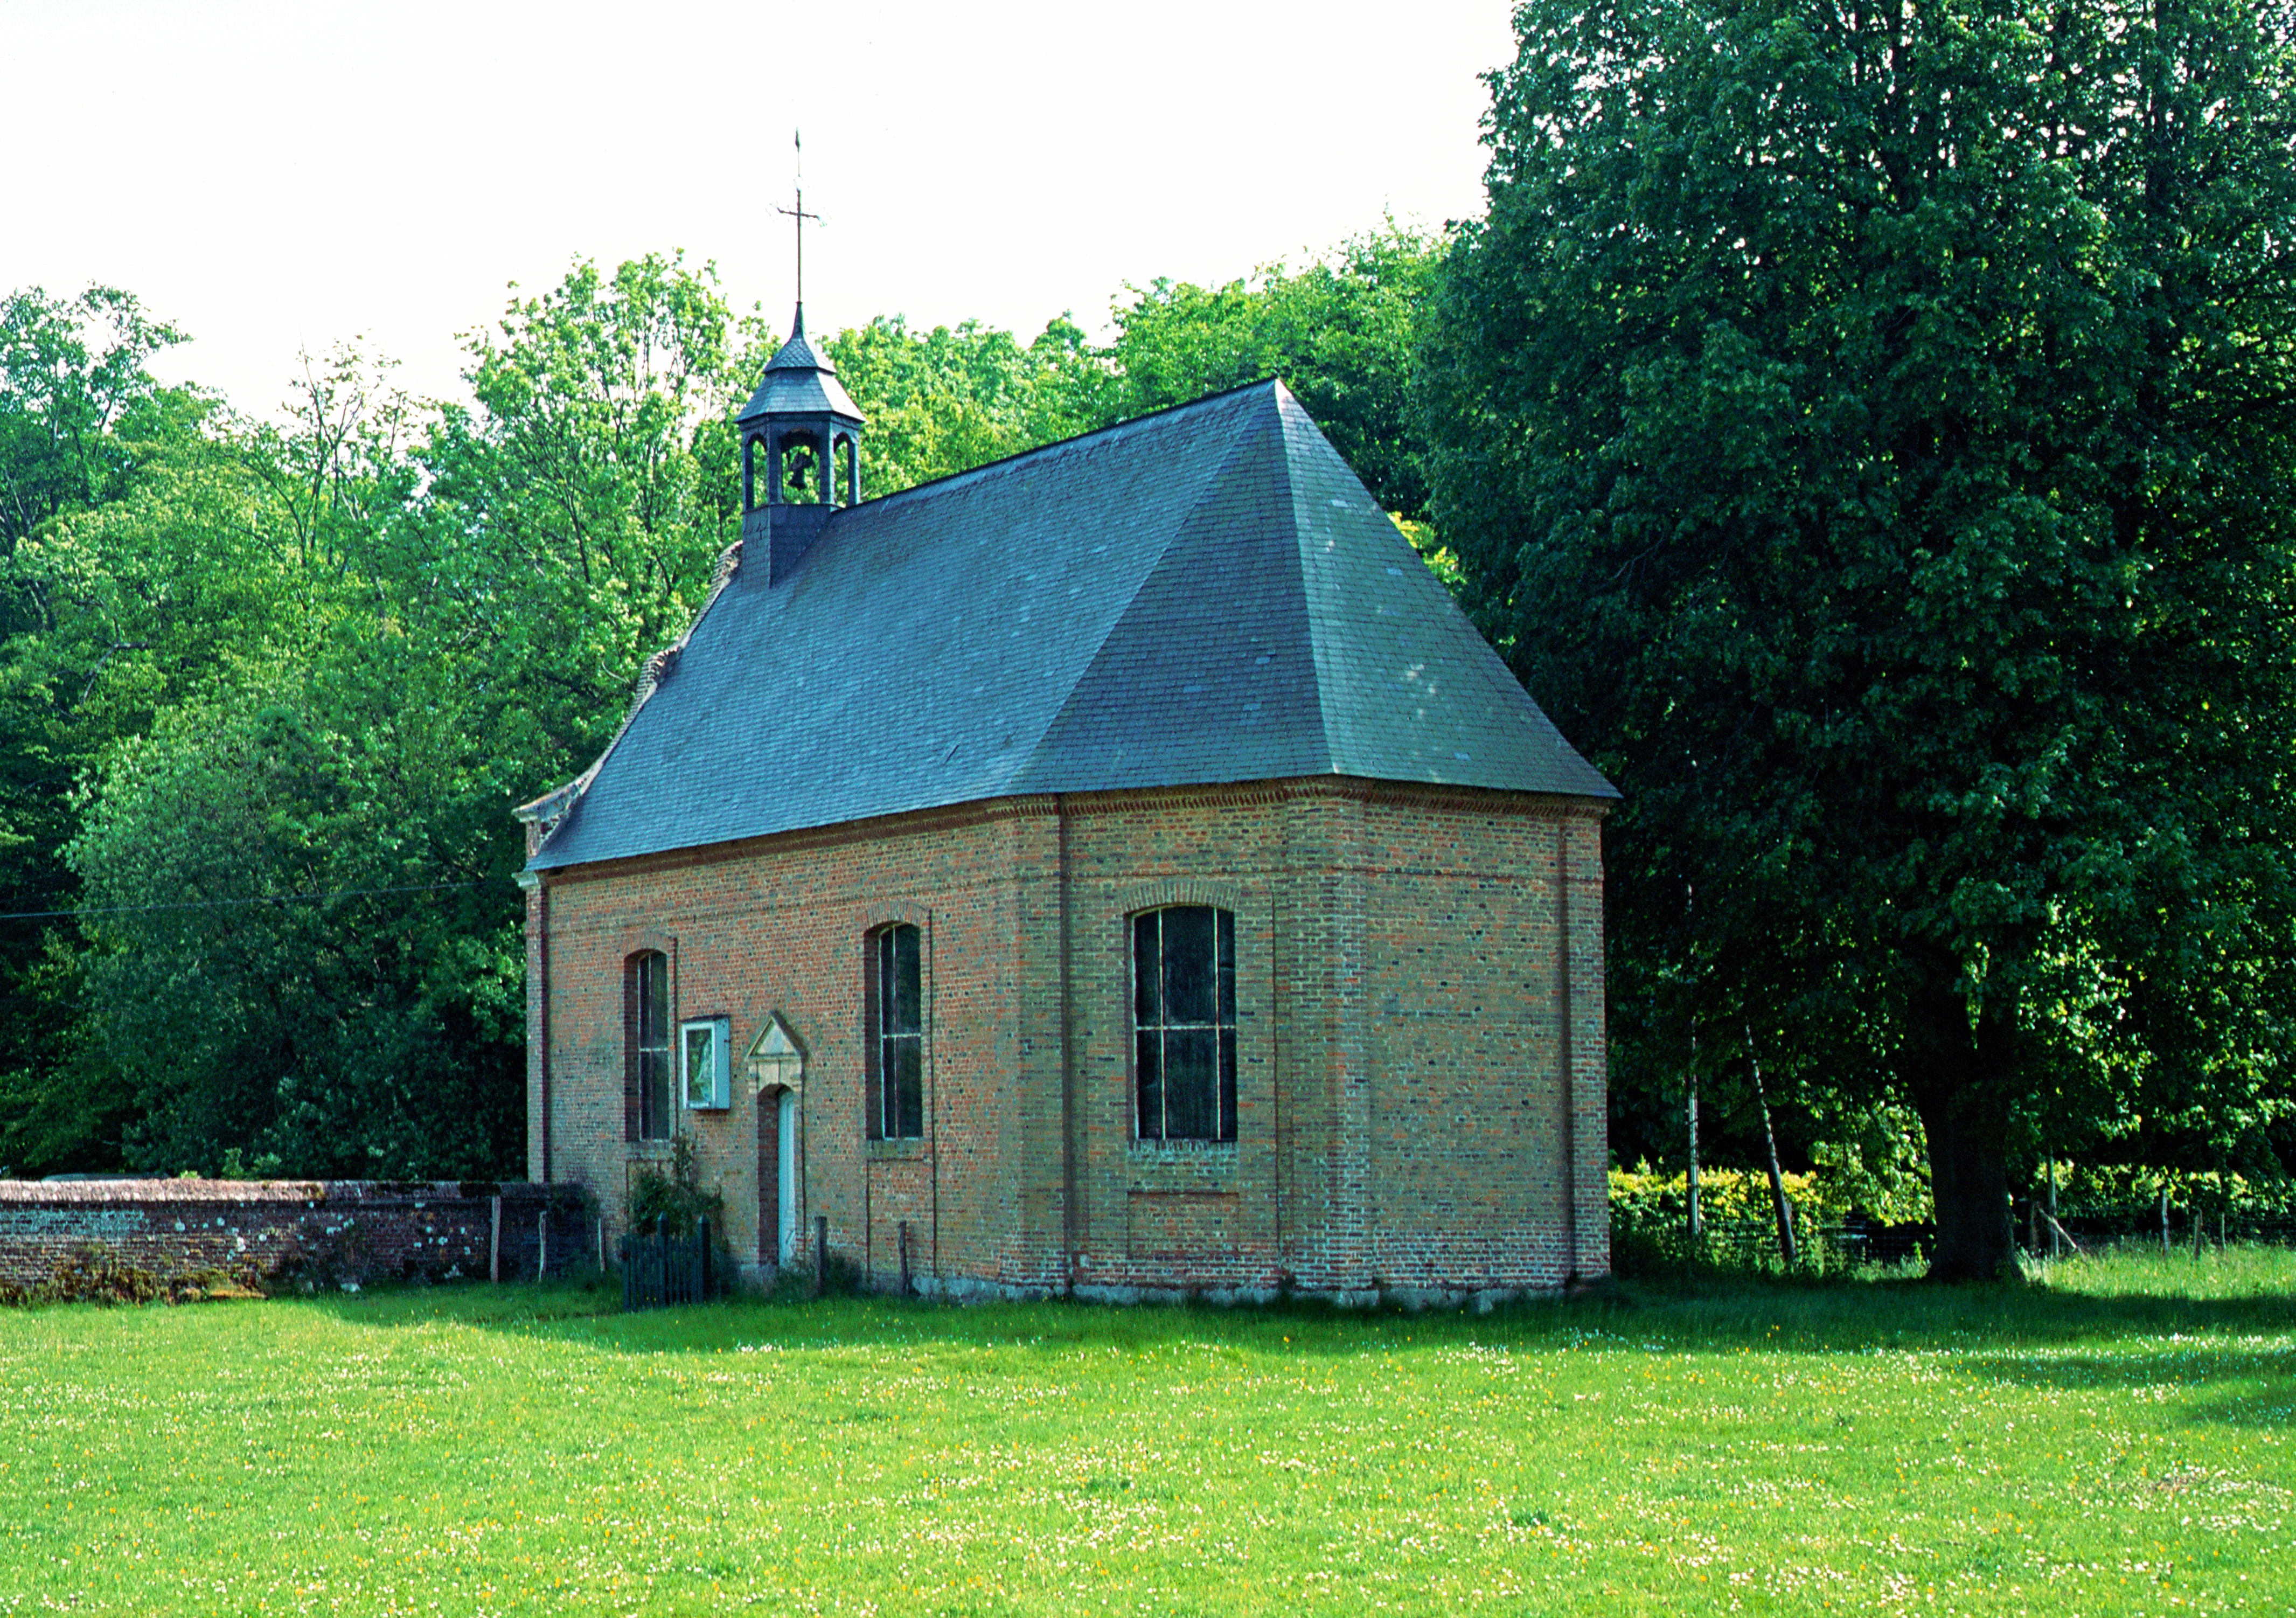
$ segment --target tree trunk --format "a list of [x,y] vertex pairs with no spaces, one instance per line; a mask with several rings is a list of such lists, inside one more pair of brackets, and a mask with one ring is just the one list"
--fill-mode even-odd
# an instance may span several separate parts
[[1786,1195],[1766,1092],[1750,1024],[1746,1029],[1747,1049],[1765,1136],[1769,1179],[1782,1261],[1790,1269],[1798,1264],[1798,1255],[1792,1206]]
[[1987,1280],[2016,1275],[2013,1212],[2009,1194],[2006,1146],[2009,1030],[1988,1018],[1972,1031],[1959,999],[1941,994],[1923,997],[1910,1009],[1913,1023],[1905,1056],[1907,1088],[1926,1134],[1937,1227],[1928,1277],[1943,1281]]
[[1701,1203],[1701,1169],[1699,1154],[1699,1121],[1698,1092],[1693,1045],[1693,1063],[1688,1077],[1686,1110],[1688,1150],[1687,1187],[1688,1237],[1693,1261],[1700,1256],[1702,1239],[1702,1225]]

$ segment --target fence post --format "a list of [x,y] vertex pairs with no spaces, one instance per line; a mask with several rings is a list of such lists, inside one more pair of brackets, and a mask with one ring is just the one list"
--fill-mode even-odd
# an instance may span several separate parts
[[2061,1256],[2061,1243],[2062,1232],[2057,1221],[2057,1186],[2054,1158],[2047,1159],[2047,1191],[2048,1200],[2047,1213],[2050,1233],[2050,1257],[2054,1261]]
[[825,1295],[828,1275],[827,1220],[825,1215],[816,1215],[815,1221],[814,1261],[814,1295],[817,1298]]
[[903,1219],[898,1224],[898,1243],[901,1295],[907,1298],[912,1291],[911,1222]]
[[537,1279],[546,1278],[548,1271],[548,1222],[550,1204],[547,1193],[537,1217]]
[[711,1295],[709,1225],[706,1215],[697,1217],[695,1230],[694,1273],[697,1278],[698,1292],[695,1301],[703,1301]]
[[[627,1312],[635,1307],[635,1289],[633,1235],[624,1234],[619,1241],[624,1311]],[[600,1224],[600,1239],[603,1252],[603,1228],[602,1214]]]
[[2169,1192],[2164,1183],[2159,1195],[2159,1215],[2161,1246],[2165,1257],[2171,1250],[2169,1222]]
[[499,1284],[501,1278],[500,1269],[501,1234],[503,1204],[501,1195],[496,1195],[490,1200],[489,1283]]

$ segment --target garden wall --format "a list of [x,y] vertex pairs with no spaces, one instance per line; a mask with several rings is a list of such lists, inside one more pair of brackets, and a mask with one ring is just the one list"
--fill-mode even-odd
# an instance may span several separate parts
[[594,1266],[597,1261],[595,1222],[579,1187],[524,1183],[177,1179],[0,1182],[0,1294],[40,1291],[85,1292],[67,1278],[94,1270],[127,1278],[140,1296],[220,1279],[263,1290],[406,1279],[523,1278]]

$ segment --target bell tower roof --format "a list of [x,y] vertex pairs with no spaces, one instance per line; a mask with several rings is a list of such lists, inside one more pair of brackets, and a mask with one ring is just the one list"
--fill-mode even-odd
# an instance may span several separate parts
[[865,420],[837,378],[833,364],[827,353],[806,336],[801,303],[798,306],[791,336],[769,359],[758,386],[736,419],[745,425],[768,416],[831,416],[857,427]]

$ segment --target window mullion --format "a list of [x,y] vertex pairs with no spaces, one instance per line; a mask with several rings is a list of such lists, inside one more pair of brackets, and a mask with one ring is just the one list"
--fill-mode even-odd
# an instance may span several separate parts
[[[1155,1033],[1159,1063],[1158,1105],[1159,1111],[1157,1139],[1163,1140],[1170,1139],[1169,1075],[1170,1066],[1166,1027],[1160,1023]],[[1160,928],[1160,924],[1157,961],[1160,980],[1162,970]],[[1160,981],[1159,1016],[1162,1012]]]
[[877,935],[878,995],[877,998],[878,1127],[880,1138],[893,1139],[897,1132],[898,1068],[890,1035],[896,1007],[891,932],[890,929]]
[[1168,1025],[1168,1006],[1166,992],[1164,911],[1159,910],[1154,916],[1154,960],[1155,978],[1153,1008],[1156,1020],[1155,1038],[1158,1050],[1158,1140],[1168,1141],[1171,1138],[1170,1105],[1171,1074],[1167,1031]]

